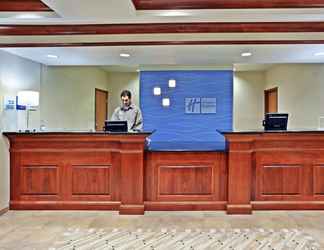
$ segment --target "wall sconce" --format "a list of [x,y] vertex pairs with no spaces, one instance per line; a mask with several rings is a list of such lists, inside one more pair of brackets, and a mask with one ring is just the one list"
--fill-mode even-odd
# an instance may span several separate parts
[[170,105],[170,99],[168,98],[163,98],[162,101],[162,106],[165,107],[169,107]]
[[153,93],[155,96],[160,96],[161,94],[161,88],[159,87],[155,87],[154,86]]
[[175,88],[176,86],[176,80],[172,79],[170,79],[168,83],[168,86],[171,88]]
[[19,91],[18,94],[18,105],[26,106],[26,110],[27,114],[26,118],[27,130],[29,129],[29,116],[30,116],[29,112],[32,111],[36,111],[35,107],[39,106],[39,92],[35,91]]

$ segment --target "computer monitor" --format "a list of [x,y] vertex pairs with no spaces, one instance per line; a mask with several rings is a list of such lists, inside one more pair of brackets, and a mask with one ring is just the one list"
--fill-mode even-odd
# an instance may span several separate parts
[[105,121],[105,126],[104,128],[105,132],[126,132],[128,131],[127,122],[128,121]]
[[263,122],[264,130],[268,131],[269,130],[287,130],[288,116],[288,114],[286,113],[269,113],[265,114],[265,120],[263,120]]

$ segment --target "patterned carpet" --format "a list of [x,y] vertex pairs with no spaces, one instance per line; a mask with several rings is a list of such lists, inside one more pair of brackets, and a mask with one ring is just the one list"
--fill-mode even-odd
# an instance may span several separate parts
[[233,250],[249,250],[253,249],[260,250],[319,250],[320,246],[312,237],[298,230],[290,230],[284,229],[279,231],[259,229],[252,230],[248,229],[216,230],[205,231],[199,230],[187,230],[183,231],[169,230],[164,230],[159,231],[147,230],[128,231],[115,229],[111,231],[89,229],[91,230],[85,231],[77,229],[69,229],[64,235],[64,240],[55,244],[50,250],[118,250],[126,249],[147,250],[195,250],[210,249]]

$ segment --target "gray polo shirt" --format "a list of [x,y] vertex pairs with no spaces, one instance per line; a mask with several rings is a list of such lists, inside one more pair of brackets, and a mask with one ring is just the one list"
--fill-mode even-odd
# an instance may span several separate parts
[[128,127],[128,131],[142,131],[143,129],[143,120],[142,116],[141,111],[135,104],[131,104],[130,106],[126,107],[120,107],[116,108],[111,118],[112,121],[127,121]]

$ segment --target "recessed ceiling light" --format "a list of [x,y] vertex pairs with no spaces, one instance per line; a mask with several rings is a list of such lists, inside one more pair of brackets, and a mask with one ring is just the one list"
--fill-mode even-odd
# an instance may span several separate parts
[[318,52],[313,55],[317,56],[324,56],[324,52]]
[[244,57],[248,57],[252,56],[252,53],[250,52],[245,52],[241,53],[241,56]]
[[120,57],[126,58],[130,57],[130,54],[126,53],[120,53]]
[[187,12],[182,11],[178,11],[174,10],[173,12],[172,10],[170,11],[161,12],[157,15],[161,16],[170,17],[184,16],[188,16],[191,15]]
[[48,53],[47,57],[52,59],[56,59],[59,57],[57,55],[49,54]]
[[19,14],[14,16],[15,18],[20,19],[39,19],[44,17],[38,14],[26,13],[24,14]]

